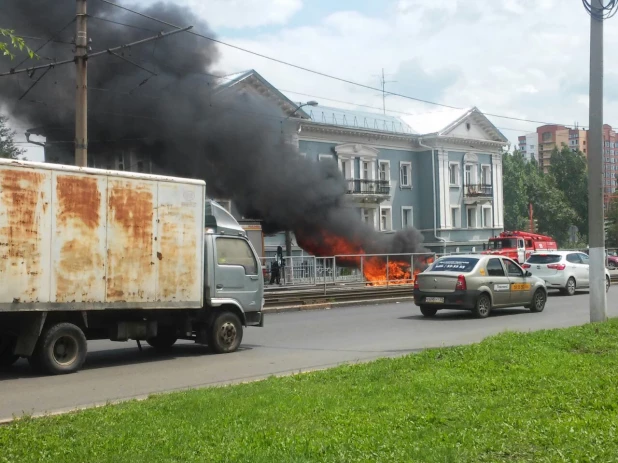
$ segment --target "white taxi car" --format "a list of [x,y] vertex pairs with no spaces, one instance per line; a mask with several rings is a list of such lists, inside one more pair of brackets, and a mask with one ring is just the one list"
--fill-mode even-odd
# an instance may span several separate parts
[[[589,288],[589,256],[583,252],[571,251],[547,251],[533,253],[526,261],[522,267],[533,275],[545,280],[548,289],[558,289],[563,293],[571,296],[575,294],[577,290],[584,288]],[[606,267],[605,271],[606,283],[606,292],[610,287],[611,281],[609,272]]]

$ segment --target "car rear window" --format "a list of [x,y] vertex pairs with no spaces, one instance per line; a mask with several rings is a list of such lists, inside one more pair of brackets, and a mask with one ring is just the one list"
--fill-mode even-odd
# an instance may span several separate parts
[[446,271],[469,272],[475,267],[479,260],[478,258],[453,257],[449,257],[440,259],[434,263],[430,270],[431,271]]
[[562,255],[546,254],[537,254],[529,257],[526,263],[537,264],[550,264],[560,262]]

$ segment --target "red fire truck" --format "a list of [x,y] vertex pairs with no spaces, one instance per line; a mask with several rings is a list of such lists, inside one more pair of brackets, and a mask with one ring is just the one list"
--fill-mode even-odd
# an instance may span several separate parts
[[553,238],[548,236],[521,231],[504,231],[497,236],[490,238],[486,249],[482,254],[494,254],[507,256],[523,264],[528,257],[534,252],[540,250],[557,250],[557,244]]

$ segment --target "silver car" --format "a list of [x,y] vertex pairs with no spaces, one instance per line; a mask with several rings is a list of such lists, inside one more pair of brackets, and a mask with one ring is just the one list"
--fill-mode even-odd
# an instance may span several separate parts
[[486,318],[493,308],[501,308],[523,306],[534,312],[543,312],[547,298],[547,289],[544,281],[521,268],[514,260],[502,256],[471,254],[469,255],[446,256],[437,260],[427,269],[416,276],[414,287],[414,301],[425,317],[433,317],[440,309],[452,309],[469,310],[479,318]]
[[[583,252],[573,251],[547,251],[533,253],[522,266],[534,275],[545,280],[546,284],[549,289],[558,289],[564,294],[571,296],[575,294],[578,289],[585,288],[589,288],[590,281],[589,274],[589,256]],[[605,279],[606,291],[610,289],[611,281],[609,271],[605,268]]]

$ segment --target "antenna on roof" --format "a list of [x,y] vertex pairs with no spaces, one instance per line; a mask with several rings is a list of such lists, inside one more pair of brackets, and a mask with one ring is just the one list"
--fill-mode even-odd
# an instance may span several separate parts
[[386,96],[385,85],[388,83],[393,83],[398,81],[386,81],[385,78],[384,68],[382,68],[382,72],[380,78],[380,82],[382,90],[383,109],[383,113],[386,114],[385,101]]

